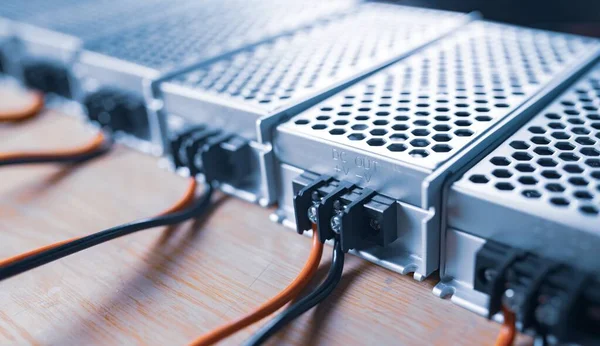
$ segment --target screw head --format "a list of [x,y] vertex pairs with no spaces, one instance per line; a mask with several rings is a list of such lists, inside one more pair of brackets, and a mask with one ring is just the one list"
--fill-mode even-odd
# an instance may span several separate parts
[[317,222],[317,207],[314,205],[313,205],[308,209],[307,213],[309,220],[314,224],[318,223]]
[[332,217],[330,221],[330,225],[333,231],[337,234],[338,234],[341,232],[342,228],[342,220],[340,215],[336,215]]
[[525,298],[522,292],[518,290],[511,289],[507,289],[504,293],[502,299],[503,305],[507,307],[510,310],[514,312],[518,312],[523,304]]
[[489,268],[484,271],[484,279],[488,282],[492,281],[496,276],[497,275],[497,271],[494,269]]

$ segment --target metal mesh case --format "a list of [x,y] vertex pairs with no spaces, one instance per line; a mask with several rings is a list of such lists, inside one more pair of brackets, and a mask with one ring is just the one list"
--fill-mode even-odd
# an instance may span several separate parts
[[413,51],[466,23],[471,16],[456,13],[418,9],[388,4],[363,4],[335,19],[317,23],[311,26],[209,61],[193,71],[178,76],[160,86],[167,114],[171,123],[169,131],[178,131],[177,127],[193,124],[207,124],[240,135],[256,144],[252,160],[259,160],[253,165],[262,171],[255,182],[244,188],[230,191],[240,196],[264,204],[271,204],[275,198],[274,176],[270,143],[273,126],[355,80],[399,59]]
[[[103,87],[115,87],[147,98],[150,113],[154,112],[155,101],[152,86],[166,76],[176,75],[210,58],[287,32],[345,11],[354,5],[355,0],[315,1],[285,3],[273,0],[229,1],[210,0],[197,5],[191,10],[185,9],[121,31],[116,35],[107,35],[86,43],[78,61],[75,72],[82,85],[80,98]],[[152,128],[150,138],[143,138],[141,142],[125,136],[125,141],[140,149],[160,153],[162,149],[160,133],[154,119],[150,119]]]
[[444,280],[437,290],[440,295],[454,293],[453,301],[484,314],[487,298],[484,294],[473,291],[475,252],[489,239],[536,253],[537,255],[568,263],[585,270],[599,272],[600,268],[596,250],[600,245],[600,64],[592,69],[515,133],[470,169],[450,188],[447,213],[448,225],[442,274]]
[[361,252],[363,256],[402,273],[414,271],[416,279],[421,279],[438,268],[440,233],[441,183],[471,156],[485,148],[487,142],[503,131],[505,122],[523,115],[530,100],[551,90],[595,57],[599,48],[595,40],[580,37],[485,22],[475,22],[419,52],[395,64],[360,83],[339,93],[304,112],[277,128],[274,148],[280,163],[279,204],[278,219],[293,219],[291,180],[304,171],[328,175],[376,190],[380,194],[396,199],[401,207],[399,214],[418,215],[397,228],[399,240],[390,246]]

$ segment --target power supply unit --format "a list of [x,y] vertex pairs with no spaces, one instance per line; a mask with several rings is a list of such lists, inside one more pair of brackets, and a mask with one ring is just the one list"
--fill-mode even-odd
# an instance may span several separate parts
[[0,8],[0,17],[8,18],[14,35],[17,39],[18,44],[13,53],[18,61],[14,74],[28,86],[63,97],[70,98],[77,87],[73,78],[71,68],[83,43],[97,36],[117,31],[122,28],[146,21],[169,12],[190,2],[190,0],[163,1],[159,0],[138,1],[132,0],[83,0],[79,1],[69,0],[48,1],[36,0],[31,1],[5,0]]
[[80,99],[87,109],[90,119],[117,132],[123,141],[136,149],[157,154],[162,154],[162,139],[155,113],[161,102],[155,98],[154,89],[159,81],[189,70],[201,62],[261,41],[287,33],[301,27],[336,17],[354,6],[355,0],[283,2],[275,0],[226,1],[216,0],[204,0],[192,9],[182,10],[119,32],[115,35],[107,35],[86,43],[75,67],[75,72],[82,85]]
[[[317,224],[331,231],[332,223],[338,227],[340,213],[350,206],[363,215],[357,241],[347,247],[355,249],[358,255],[387,268],[404,274],[412,272],[416,280],[421,280],[439,268],[442,195],[443,182],[496,138],[510,130],[513,122],[530,116],[529,105],[541,97],[553,93],[578,71],[589,64],[599,53],[598,41],[588,38],[481,21],[477,21],[434,43],[428,47],[319,103],[277,127],[273,147],[277,159],[278,209],[273,218],[293,227],[308,216],[316,220],[314,207],[326,209],[317,212],[326,220]],[[375,212],[383,199],[393,199],[394,215],[387,227],[382,227],[382,214]],[[347,200],[358,191],[364,198],[358,208]],[[479,206],[471,205],[471,216],[479,215]],[[339,203],[337,211],[332,208],[331,201]],[[354,217],[348,212],[341,219]],[[378,207],[371,206],[375,200]]]
[[[193,175],[201,173],[214,175],[224,191],[253,202],[268,205],[275,201],[276,190],[271,139],[274,126],[340,89],[397,60],[467,23],[472,19],[472,15],[421,9],[378,3],[364,3],[337,17],[255,45],[210,60],[188,73],[179,75],[161,84],[159,89],[164,105],[160,118],[163,122],[165,144],[169,146],[175,167]],[[219,157],[223,163],[218,172],[208,172],[215,167],[203,167],[200,153],[205,142],[217,134],[222,142]]]
[[[510,259],[512,249],[530,253],[554,263],[561,263],[580,271],[600,274],[600,264],[597,253],[600,242],[600,65],[598,64],[557,97],[517,131],[469,169],[449,187],[445,212],[447,221],[442,250],[441,272],[442,282],[434,289],[437,295],[452,295],[452,302],[482,314],[495,313],[488,311],[491,293],[484,289],[491,276],[501,276],[495,266],[501,263],[490,263],[487,268],[477,263],[491,250],[486,247],[499,248],[494,243],[502,244],[496,257],[510,269],[511,261],[518,262],[518,257]],[[527,274],[512,274],[517,281],[526,276],[538,278],[537,285],[543,285],[551,276],[543,265],[537,265]],[[560,285],[567,285],[580,279],[568,276]],[[530,309],[543,309],[545,303],[541,302]],[[600,308],[600,298],[595,303],[596,309]],[[535,291],[528,299],[536,300]],[[524,300],[521,305],[532,303]]]

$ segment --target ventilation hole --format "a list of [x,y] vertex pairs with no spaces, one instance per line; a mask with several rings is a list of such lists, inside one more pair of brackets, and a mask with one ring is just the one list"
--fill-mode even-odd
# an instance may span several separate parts
[[452,137],[450,135],[446,134],[437,134],[433,136],[432,139],[437,142],[446,142],[450,141]]
[[589,130],[583,127],[575,127],[571,129],[571,132],[578,135],[587,135],[591,132]]
[[527,198],[535,199],[541,197],[541,193],[539,191],[535,190],[524,190],[523,192],[522,190],[522,195]]
[[410,144],[415,147],[425,147],[429,145],[430,144],[428,140],[424,139],[415,139],[411,141]]
[[476,175],[473,175],[468,179],[472,182],[478,184],[485,184],[489,182],[489,179],[484,175],[478,174],[474,174]]
[[550,140],[545,137],[541,136],[535,136],[531,138],[531,141],[536,144],[541,145],[545,145],[550,143]]
[[589,205],[585,206],[580,207],[580,211],[586,214],[595,215],[597,215],[599,212],[597,208],[593,206]]
[[333,135],[340,135],[345,134],[346,131],[343,129],[340,128],[336,128],[329,131],[329,133]]
[[589,159],[585,161],[586,164],[591,167],[596,168],[600,167],[600,160],[598,159]]
[[397,116],[393,119],[395,120],[400,121],[406,121],[410,118],[407,116]]
[[[542,146],[534,149],[534,152],[539,155],[544,156],[549,156],[553,154],[554,152],[553,150],[548,147]],[[529,156],[529,159],[531,159],[531,156],[527,155]],[[515,154],[516,156],[516,153]]]
[[588,137],[577,137],[575,141],[580,144],[583,145],[594,145],[596,142],[592,139]]
[[296,120],[295,123],[295,124],[300,125],[305,125],[309,123],[309,121],[305,119],[298,119],[300,120]]
[[553,129],[564,129],[566,126],[564,124],[557,122],[552,122],[548,123],[548,126]]
[[466,127],[471,125],[472,123],[470,121],[466,120],[458,120],[456,121],[455,122],[455,123],[457,126]]
[[470,113],[465,111],[457,111],[459,112],[455,112],[455,115],[459,117],[466,117],[470,116]]
[[581,177],[573,177],[568,180],[572,185],[579,186],[586,186],[590,183],[587,180]]
[[575,197],[579,199],[585,200],[589,200],[593,199],[593,197],[589,192],[585,191],[576,191],[574,194]]
[[517,164],[515,167],[515,169],[521,172],[525,172],[529,173],[534,171],[535,169],[532,165],[528,164],[526,164],[520,163],[522,164]]
[[363,124],[356,124],[351,127],[351,129],[356,130],[364,130],[368,128],[368,126]]
[[518,179],[518,180],[521,184],[528,185],[533,185],[537,184],[538,180],[531,176],[523,176]]
[[564,198],[560,197],[554,197],[556,198],[551,198],[550,201],[553,204],[559,206],[567,206],[569,205],[569,201]]
[[596,172],[592,172],[591,177],[597,180],[600,180],[600,171],[594,171]]
[[561,117],[559,114],[555,113],[548,113],[544,116],[549,119],[556,120],[560,119]]
[[371,146],[382,146],[387,142],[383,139],[379,138],[372,138],[367,141],[367,144]]
[[560,150],[569,151],[574,150],[575,148],[575,146],[574,146],[568,142],[557,142],[555,145],[556,148]]
[[362,140],[366,138],[364,134],[360,133],[353,133],[349,135],[348,134],[348,138],[353,141],[358,141]]
[[331,118],[328,116],[322,115],[320,116],[319,116],[315,119],[322,121],[328,120]]
[[538,159],[537,163],[542,166],[545,167],[553,167],[557,166],[557,162],[550,158],[540,158],[542,159]]
[[370,131],[370,135],[371,134],[375,136],[382,136],[388,133],[387,132],[385,129],[374,129]]
[[560,140],[565,139],[569,139],[570,137],[570,135],[565,132],[559,131],[551,134],[551,136],[555,138]]
[[419,158],[424,158],[428,156],[429,156],[429,152],[427,150],[421,149],[414,149],[409,153],[412,157]]
[[426,136],[430,134],[430,132],[426,129],[416,129],[412,131],[412,134],[416,136]]
[[[520,151],[512,154],[512,157],[517,160],[520,161],[528,161],[532,159],[532,156],[526,152],[522,151]],[[538,149],[540,148],[536,148],[536,150]]]
[[474,134],[473,131],[466,129],[460,129],[456,131],[453,133],[457,136],[462,137],[469,137],[473,135]]
[[579,159],[580,158],[576,155],[571,153],[561,153],[558,157],[564,161],[578,161]]
[[488,122],[492,120],[492,118],[488,116],[478,116],[475,118],[477,121],[484,122]]
[[387,125],[388,123],[388,121],[386,120],[377,120],[373,121],[373,124],[378,126]]
[[442,152],[440,153],[450,152],[452,149],[452,147],[448,145],[444,144],[436,144],[438,145],[434,145],[431,149],[436,152]]
[[509,178],[513,175],[512,174],[509,170],[503,169],[496,169],[491,173],[495,176],[499,178]]
[[537,126],[532,126],[531,128],[530,126],[528,130],[532,133],[537,134],[542,134],[546,132],[546,130],[541,127]]
[[566,172],[573,173],[581,173],[585,170],[579,166],[574,164],[568,164],[563,167],[563,168]]
[[331,107],[323,107],[322,106],[321,111],[328,112],[326,111],[331,111],[334,109]]
[[443,122],[451,120],[449,119],[451,118],[447,116],[443,116],[442,115],[434,117],[435,120],[438,121]]
[[334,121],[334,124],[337,125],[347,125],[348,123],[348,121],[344,120],[338,120]]
[[509,145],[515,149],[523,150],[529,148],[529,146],[526,142],[522,141],[512,141]]
[[565,190],[564,186],[563,186],[560,184],[554,183],[550,183],[545,186],[546,189],[551,192],[564,192]]
[[405,145],[401,144],[392,144],[387,147],[387,148],[389,151],[396,152],[402,152],[406,150],[407,148]]
[[548,179],[558,179],[562,176],[556,171],[552,170],[546,170],[541,173],[542,175],[543,176]]
[[407,139],[408,137],[404,134],[399,133],[395,133],[390,136],[390,139],[393,141],[403,141]]
[[357,116],[356,115],[355,120],[360,121],[364,121],[369,120],[369,117],[364,115],[359,115],[361,116]]
[[403,124],[398,124],[393,126],[392,125],[392,129],[396,131],[403,131],[408,130],[409,127],[407,125]]
[[323,124],[315,124],[317,125],[313,125],[312,128],[316,130],[322,130],[327,128],[327,125]]
[[502,182],[495,184],[495,187],[500,190],[505,191],[509,191],[514,190],[514,186],[510,183],[505,182]]
[[600,156],[600,152],[593,148],[583,148],[580,150],[581,154],[582,154],[586,156],[592,156],[597,157],[595,156]]
[[450,130],[452,128],[448,125],[444,124],[440,124],[435,126],[434,125],[433,129],[439,132],[446,132]]
[[503,157],[494,157],[489,161],[493,164],[497,166],[507,166],[511,163],[510,162],[507,158]]

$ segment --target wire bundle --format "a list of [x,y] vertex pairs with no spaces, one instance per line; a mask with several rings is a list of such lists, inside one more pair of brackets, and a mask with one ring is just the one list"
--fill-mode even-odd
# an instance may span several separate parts
[[204,195],[197,201],[189,207],[182,209],[190,201],[196,186],[195,180],[191,179],[190,186],[183,199],[173,207],[156,217],[141,220],[115,227],[83,237],[71,239],[46,246],[42,248],[1,261],[0,262],[0,281],[22,273],[67,256],[99,244],[139,231],[151,228],[172,225],[180,223],[189,219],[198,217],[204,213],[208,209],[213,192],[213,189],[209,184]]

